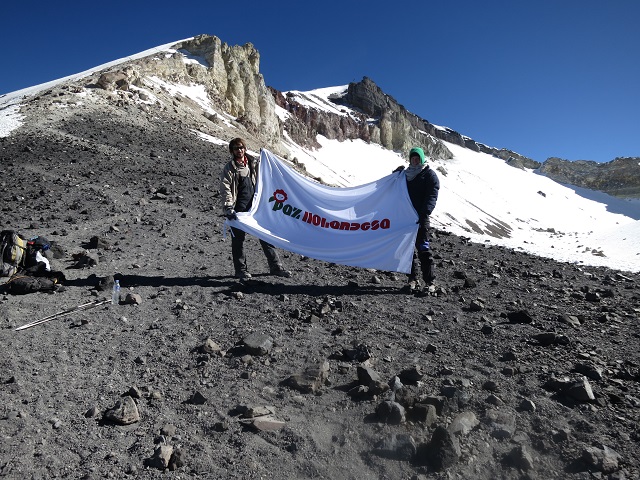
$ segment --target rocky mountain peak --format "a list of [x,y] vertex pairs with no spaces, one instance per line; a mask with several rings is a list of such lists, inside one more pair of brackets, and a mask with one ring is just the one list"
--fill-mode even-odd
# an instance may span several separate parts
[[[237,134],[237,127],[253,148],[266,147],[285,158],[288,151],[283,142],[284,131],[295,142],[304,147],[318,148],[317,135],[341,141],[360,139],[406,155],[413,146],[421,146],[432,159],[450,159],[452,155],[445,142],[501,158],[513,168],[538,169],[539,173],[559,182],[602,191],[616,196],[640,197],[640,167],[637,157],[620,158],[604,164],[586,161],[568,161],[552,157],[543,164],[508,149],[488,146],[447,127],[435,125],[406,109],[368,77],[348,85],[343,93],[328,98],[335,108],[315,108],[303,98],[313,92],[282,92],[267,86],[260,70],[260,53],[251,43],[231,46],[212,35],[200,35],[173,45],[172,49],[122,63],[81,81],[69,82],[45,92],[50,102],[57,104],[76,101],[71,96],[87,88],[121,114],[123,105],[133,106],[153,115],[168,115],[167,121],[179,123],[203,134],[226,138]],[[176,92],[178,84],[203,89],[201,101]],[[289,113],[281,119],[277,112],[277,106]],[[229,135],[221,133],[228,129]]]
[[[151,78],[174,84],[203,86],[210,102],[222,112],[231,116],[246,129],[249,135],[270,146],[280,143],[282,130],[275,112],[275,101],[267,88],[263,76],[259,73],[260,54],[251,43],[240,46],[230,46],[214,36],[201,35],[176,44],[173,53],[163,52],[119,65],[100,76],[97,85],[106,90],[128,90],[129,84],[145,89],[149,84],[142,79]],[[203,113],[195,111],[191,113],[199,117]]]

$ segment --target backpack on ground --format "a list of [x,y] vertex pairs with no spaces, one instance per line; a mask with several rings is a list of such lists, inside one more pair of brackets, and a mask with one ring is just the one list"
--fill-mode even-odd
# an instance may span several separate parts
[[0,276],[7,277],[11,277],[24,266],[27,255],[27,247],[28,241],[16,232],[11,230],[4,230],[0,232]]

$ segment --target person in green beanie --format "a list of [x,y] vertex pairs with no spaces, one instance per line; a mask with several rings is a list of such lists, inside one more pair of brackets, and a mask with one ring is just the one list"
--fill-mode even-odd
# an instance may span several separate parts
[[408,168],[399,167],[395,171],[405,170],[407,186],[410,199],[419,217],[418,224],[419,226],[415,244],[412,267],[407,286],[402,289],[411,293],[420,292],[421,287],[418,272],[419,267],[425,284],[425,292],[435,279],[433,253],[431,239],[430,216],[435,208],[437,202],[440,184],[437,174],[427,164],[423,148],[415,147],[410,150],[409,157],[410,164]]

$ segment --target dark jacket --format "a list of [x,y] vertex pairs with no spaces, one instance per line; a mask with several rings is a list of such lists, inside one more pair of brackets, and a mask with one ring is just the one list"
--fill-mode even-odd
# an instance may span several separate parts
[[419,216],[421,225],[427,217],[430,216],[435,208],[439,193],[440,183],[437,174],[428,166],[427,166],[411,181],[407,180],[407,188],[412,204]]

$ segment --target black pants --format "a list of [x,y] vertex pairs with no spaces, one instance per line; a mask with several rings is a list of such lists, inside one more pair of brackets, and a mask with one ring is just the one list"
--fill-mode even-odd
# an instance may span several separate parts
[[[418,268],[420,268],[424,282],[428,284],[432,283],[435,279],[433,252],[431,248],[431,240],[429,219],[427,219],[425,224],[424,224],[419,227],[414,250],[411,273],[410,276],[411,279],[417,279]],[[429,241],[429,248],[425,250],[420,250],[420,246],[426,241]]]
[[[244,251],[244,243],[246,236],[246,232],[237,228],[231,227],[232,235],[232,253],[234,268],[236,273],[247,271],[246,257]],[[280,265],[280,260],[277,252],[274,246],[260,239],[261,246],[267,259],[270,270],[272,270]]]

